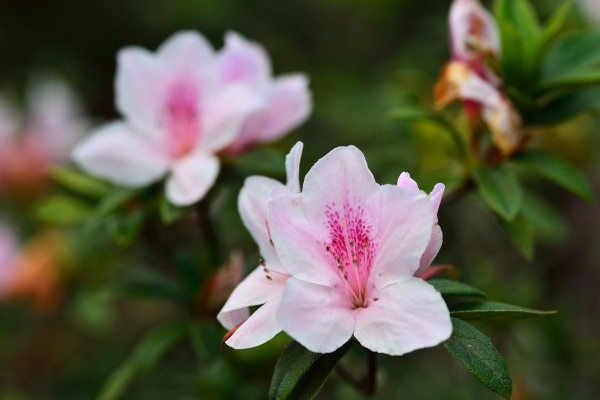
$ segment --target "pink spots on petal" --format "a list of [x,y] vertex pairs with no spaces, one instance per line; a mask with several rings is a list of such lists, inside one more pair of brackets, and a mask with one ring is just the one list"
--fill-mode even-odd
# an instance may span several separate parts
[[331,260],[331,267],[344,283],[348,299],[355,308],[367,306],[367,295],[366,290],[369,277],[372,270],[377,249],[377,245],[372,238],[372,229],[367,220],[364,208],[358,204],[353,205],[347,200],[340,208],[334,203],[326,207],[325,214],[329,231],[329,241],[325,244],[325,249]]
[[197,87],[192,81],[186,80],[181,80],[170,86],[168,90],[164,110],[163,123],[168,135],[167,142],[169,153],[173,158],[179,158],[189,153],[195,146],[199,138],[200,130],[200,118],[198,105],[199,101]]

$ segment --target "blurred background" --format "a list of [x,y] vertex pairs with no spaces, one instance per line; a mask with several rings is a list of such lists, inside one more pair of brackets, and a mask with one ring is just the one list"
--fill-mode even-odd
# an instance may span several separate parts
[[[198,29],[219,49],[225,32],[232,29],[264,45],[269,53],[276,73],[303,71],[310,76],[315,108],[309,121],[282,140],[245,155],[249,169],[237,168],[231,179],[210,195],[216,200],[212,212],[217,232],[223,239],[215,257],[209,257],[200,227],[187,217],[164,228],[150,217],[134,243],[116,243],[104,228],[64,228],[40,237],[49,219],[39,218],[39,197],[62,190],[51,185],[1,197],[0,217],[17,227],[19,240],[28,241],[31,258],[47,264],[56,252],[64,261],[60,278],[47,277],[37,303],[6,301],[0,305],[0,400],[57,399],[93,399],[147,331],[158,324],[173,321],[185,313],[176,303],[155,299],[148,287],[136,287],[132,282],[159,282],[153,290],[183,289],[197,300],[190,312],[197,321],[193,338],[170,350],[149,371],[133,380],[123,399],[264,399],[277,355],[289,340],[283,335],[256,349],[241,351],[218,347],[224,331],[213,319],[220,304],[208,287],[199,288],[234,248],[241,252],[246,272],[257,264],[257,249],[241,223],[236,208],[236,196],[245,176],[254,172],[282,177],[281,156],[299,139],[305,143],[302,172],[336,145],[355,144],[363,150],[379,182],[394,182],[401,171],[410,171],[425,191],[440,181],[450,185],[458,179],[460,168],[452,142],[446,133],[429,123],[404,124],[389,119],[388,112],[411,96],[430,105],[434,83],[448,55],[447,17],[449,0],[291,0],[222,1],[176,0],[106,2],[98,0],[0,1],[0,93],[25,110],[31,82],[46,75],[65,80],[79,99],[79,109],[91,125],[117,118],[113,89],[116,50],[129,44],[154,49],[176,30]],[[538,217],[539,226],[534,255],[529,261],[514,247],[489,210],[471,193],[440,207],[440,221],[446,239],[436,262],[452,264],[461,271],[461,278],[487,292],[490,299],[543,309],[557,309],[560,314],[542,319],[481,325],[505,356],[515,384],[513,399],[600,399],[600,305],[597,288],[600,277],[600,208],[536,178],[524,176],[527,209]],[[441,347],[414,352],[403,357],[380,356],[380,388],[374,399],[493,399],[497,397],[482,386]],[[587,114],[545,132],[535,139],[535,145],[562,156],[583,170],[600,196],[600,118]],[[359,399],[363,397],[334,372],[320,398]],[[342,363],[359,375],[364,369],[365,353],[356,348]],[[574,30],[594,22],[589,13],[573,11],[567,27]],[[534,4],[543,19],[562,1],[540,0]]]

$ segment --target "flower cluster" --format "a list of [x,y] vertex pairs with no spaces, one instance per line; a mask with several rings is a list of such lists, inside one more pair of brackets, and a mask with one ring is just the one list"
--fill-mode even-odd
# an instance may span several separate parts
[[[225,327],[233,330],[226,343],[235,348],[246,348],[264,343],[282,330],[311,351],[325,353],[335,351],[353,336],[365,347],[376,352],[399,355],[421,348],[434,346],[449,338],[452,329],[448,309],[440,294],[430,285],[416,276],[427,269],[441,246],[442,236],[436,217],[444,187],[439,183],[427,197],[406,172],[401,174],[397,185],[379,185],[369,170],[363,154],[354,146],[336,148],[316,163],[307,174],[301,188],[298,171],[302,146],[299,142],[286,157],[287,185],[265,177],[249,177],[239,195],[239,210],[244,223],[259,246],[262,259],[259,266],[236,288],[217,317]],[[248,306],[261,306],[248,318]]]
[[182,32],[170,38],[154,53],[138,47],[125,48],[118,53],[115,86],[117,107],[124,119],[100,127],[74,150],[73,158],[82,168],[90,173],[124,186],[141,187],[157,181],[167,174],[166,197],[174,205],[189,205],[201,199],[213,185],[219,173],[220,163],[216,153],[225,152],[235,154],[258,142],[275,140],[305,120],[311,111],[311,98],[306,77],[300,73],[273,78],[269,59],[263,48],[233,32],[226,35],[224,48],[217,53],[200,34],[193,32]]
[[455,0],[451,7],[449,18],[451,51],[452,59],[443,69],[441,76],[435,88],[435,104],[439,109],[456,100],[463,100],[466,112],[473,124],[482,116],[492,134],[492,142],[505,156],[513,153],[518,147],[522,138],[522,123],[521,118],[503,91],[502,81],[486,64],[486,60],[498,60],[500,56],[500,39],[496,24],[492,16],[475,0]]
[[8,99],[0,96],[0,191],[12,189],[16,186],[30,188],[38,185],[51,164],[66,161],[73,146],[88,126],[78,106],[78,101],[70,89],[62,81],[47,78],[33,84],[27,94],[27,109],[25,113],[19,113]]

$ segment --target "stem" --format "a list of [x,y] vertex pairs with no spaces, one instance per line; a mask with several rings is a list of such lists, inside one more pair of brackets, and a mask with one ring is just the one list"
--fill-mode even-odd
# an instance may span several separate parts
[[364,384],[364,390],[367,395],[373,395],[376,390],[376,380],[377,364],[376,353],[368,349],[367,357],[368,373],[365,379]]
[[208,202],[204,198],[204,201],[201,201],[197,208],[198,224],[207,243],[209,248],[210,261],[213,267],[219,266],[223,260],[220,247],[217,233],[210,217]]
[[336,370],[340,376],[358,390],[368,396],[370,396],[374,394],[376,390],[376,375],[377,369],[376,354],[368,349],[367,358],[367,375],[361,380],[356,379],[353,375],[340,365],[337,365]]

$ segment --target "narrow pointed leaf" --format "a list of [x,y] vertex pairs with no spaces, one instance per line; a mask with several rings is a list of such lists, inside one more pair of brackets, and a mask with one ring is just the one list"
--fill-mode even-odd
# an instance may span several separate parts
[[552,155],[543,153],[530,151],[519,154],[513,159],[515,163],[530,169],[577,195],[583,199],[589,202],[593,201],[594,196],[590,184],[582,173],[574,167],[559,158]]
[[62,166],[55,166],[50,170],[49,174],[52,179],[60,184],[64,187],[74,192],[96,198],[100,198],[108,193],[112,188],[112,186],[95,178],[73,169]]
[[508,399],[512,393],[512,381],[508,369],[502,356],[498,351],[488,336],[484,334],[468,323],[452,317],[453,329],[452,337],[443,344],[445,348],[479,380],[484,386]]
[[115,400],[123,396],[127,388],[134,379],[146,372],[156,364],[164,354],[168,350],[181,339],[185,336],[186,331],[185,326],[179,324],[175,325],[162,326],[152,331],[146,335],[136,347],[128,359],[118,368],[113,373],[106,382],[96,400]]
[[485,167],[481,167],[474,172],[474,178],[477,184],[478,192],[485,203],[502,218],[509,221],[513,219],[517,214],[522,204],[523,196],[522,190],[515,174],[504,165],[500,165],[493,168]]
[[535,241],[535,232],[533,226],[524,218],[519,214],[513,221],[501,223],[502,225],[512,241],[527,260],[530,260],[533,256]]
[[443,279],[433,279],[426,281],[430,284],[440,293],[445,296],[457,296],[476,297],[480,298],[485,299],[486,296],[484,292],[474,287],[464,283],[458,281]]
[[555,314],[557,311],[544,311],[527,308],[514,305],[496,302],[485,302],[481,303],[462,304],[456,306],[451,309],[451,316],[465,320],[505,319],[517,319],[543,316]]
[[351,346],[351,341],[334,352],[326,354],[312,353],[296,342],[291,342],[284,350],[275,367],[269,391],[269,400],[310,400],[319,392],[327,379],[330,373]]

